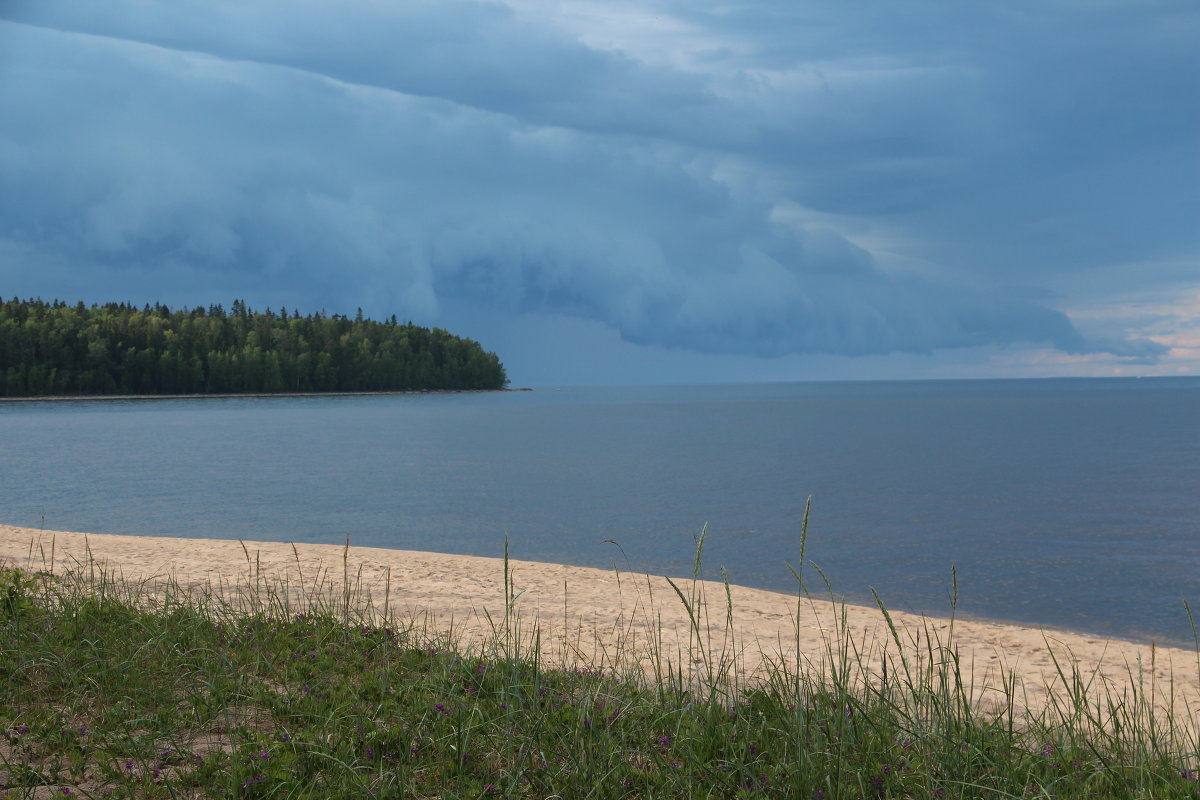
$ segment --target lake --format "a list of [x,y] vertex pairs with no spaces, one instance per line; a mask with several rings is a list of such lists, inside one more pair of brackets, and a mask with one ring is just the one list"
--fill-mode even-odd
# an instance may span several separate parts
[[[1192,635],[1182,598],[1200,605],[1200,378],[805,383],[676,387],[588,388],[474,394],[0,402],[0,522],[31,527],[111,533],[334,543],[500,556],[507,536],[512,557],[683,576],[691,574],[696,536],[707,525],[704,563],[710,576],[723,566],[733,583],[792,591],[805,501],[813,497],[806,558],[819,565],[840,597],[869,603],[873,586],[890,607],[944,615],[950,607],[952,565],[959,575],[958,613],[1145,640],[1190,644]],[[818,573],[808,567],[805,583],[824,593]]]

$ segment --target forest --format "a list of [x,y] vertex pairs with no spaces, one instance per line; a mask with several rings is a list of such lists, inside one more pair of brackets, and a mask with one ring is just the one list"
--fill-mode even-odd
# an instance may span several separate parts
[[508,385],[507,374],[496,354],[485,351],[479,343],[439,329],[398,322],[394,315],[385,323],[364,318],[360,308],[354,318],[323,312],[301,316],[297,310],[255,311],[236,299],[228,312],[220,305],[173,310],[161,304],[139,308],[126,303],[86,304],[0,298],[0,396],[15,397],[70,395],[138,395],[345,392],[424,390],[498,390]]

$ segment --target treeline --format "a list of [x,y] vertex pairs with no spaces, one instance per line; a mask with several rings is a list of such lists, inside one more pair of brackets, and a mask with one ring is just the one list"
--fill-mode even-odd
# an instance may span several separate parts
[[302,316],[295,310],[255,312],[238,299],[228,313],[221,305],[175,310],[160,304],[141,308],[123,303],[92,305],[0,298],[0,396],[250,393],[502,389],[508,380],[499,358],[473,340],[395,320],[379,322],[363,318],[361,309],[354,319],[324,312]]

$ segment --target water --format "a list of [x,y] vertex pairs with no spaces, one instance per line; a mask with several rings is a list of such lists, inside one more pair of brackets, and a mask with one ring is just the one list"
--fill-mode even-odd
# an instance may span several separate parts
[[1190,643],[1191,631],[1181,598],[1200,603],[1200,378],[1174,379],[884,382],[572,389],[487,394],[0,403],[0,523],[91,532],[338,543],[499,556],[507,535],[514,558],[689,575],[698,531],[708,524],[705,562],[712,572],[723,565],[734,583],[784,590],[796,587],[786,563],[797,564],[805,499],[813,497],[807,557],[821,566],[839,596],[868,601],[873,586],[891,607],[943,614],[950,608],[951,566],[958,568],[960,613],[1140,639]]

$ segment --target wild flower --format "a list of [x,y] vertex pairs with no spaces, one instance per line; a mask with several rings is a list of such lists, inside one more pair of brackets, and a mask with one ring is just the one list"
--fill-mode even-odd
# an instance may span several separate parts
[[255,774],[252,778],[248,779],[241,785],[243,789],[248,789],[255,784],[260,783],[266,780],[267,776],[263,774]]

